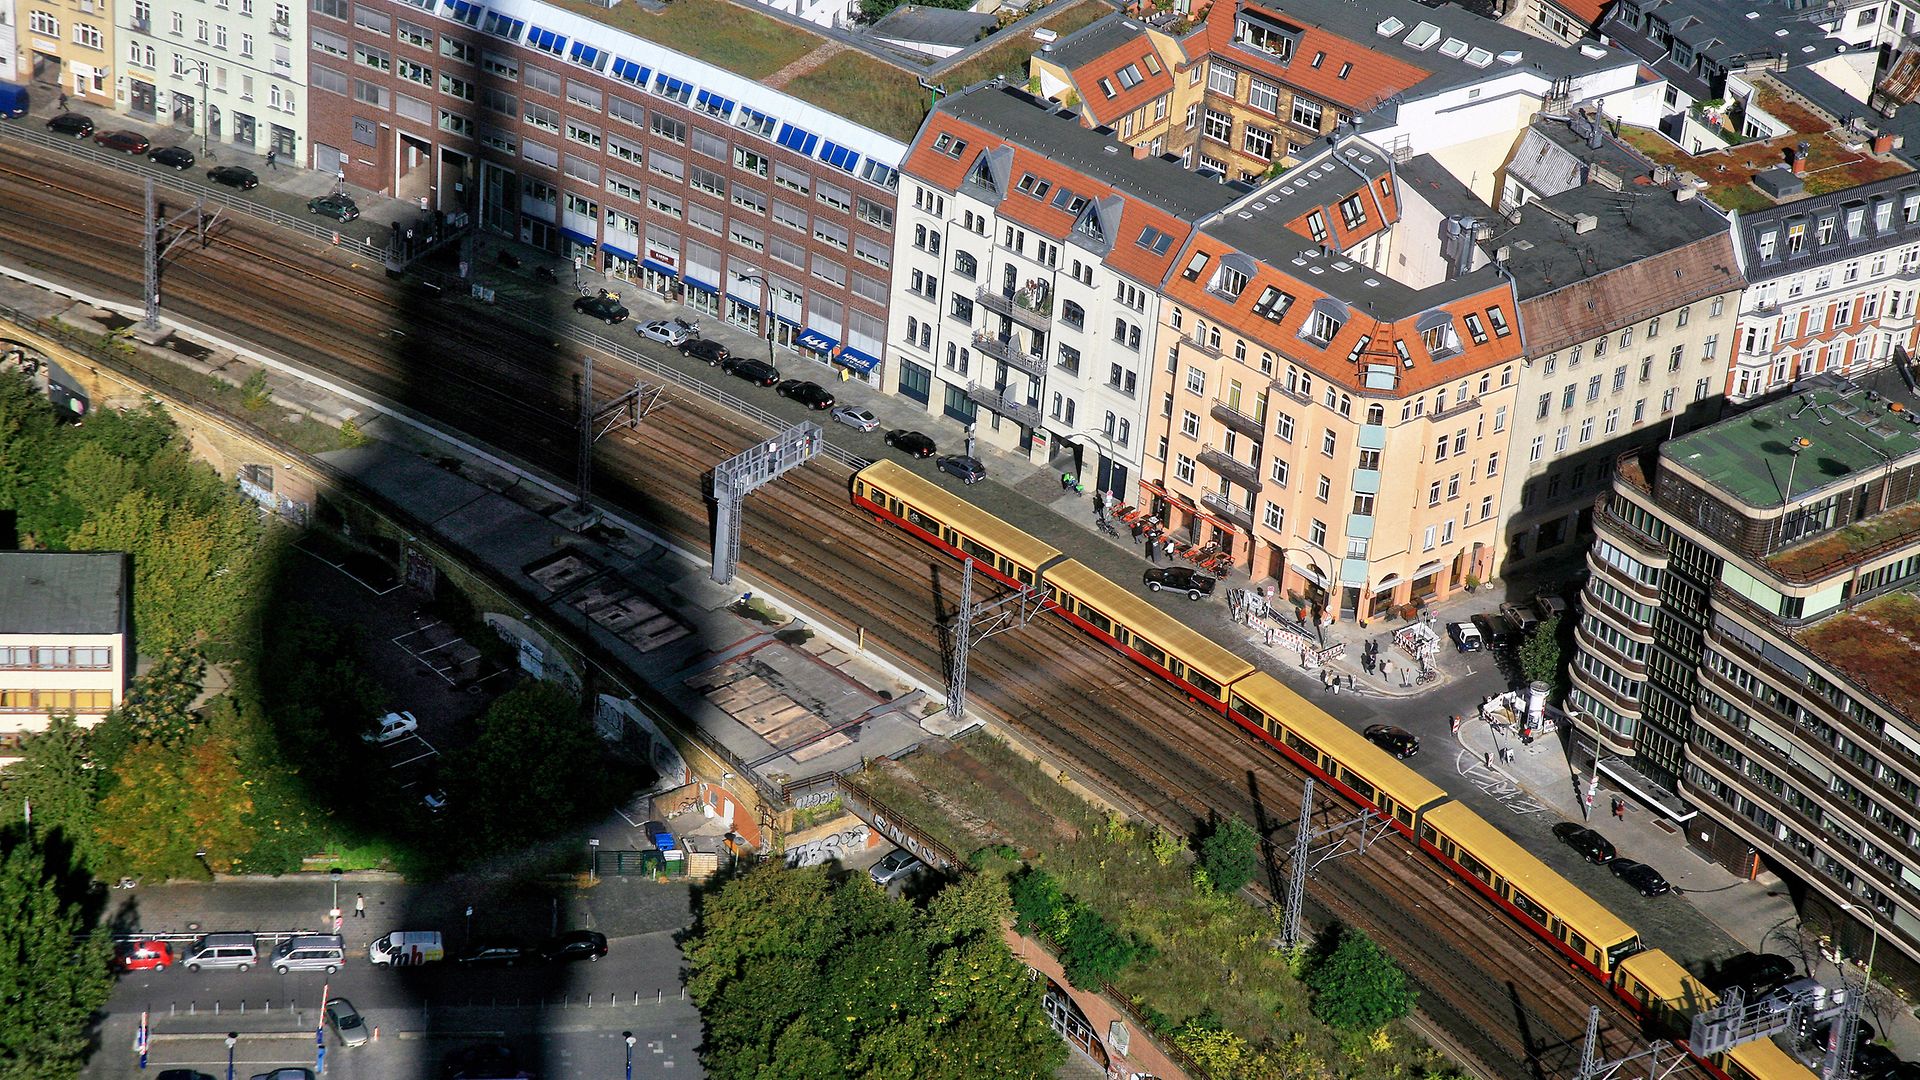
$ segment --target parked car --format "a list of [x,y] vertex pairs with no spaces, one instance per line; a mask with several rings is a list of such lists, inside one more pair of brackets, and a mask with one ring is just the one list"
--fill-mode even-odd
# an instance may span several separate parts
[[1531,632],[1540,620],[1530,609],[1511,602],[1500,604],[1499,611],[1510,623],[1519,637],[1523,638]]
[[800,403],[814,410],[822,410],[830,408],[835,404],[835,396],[815,382],[792,379],[788,379],[779,383],[775,390],[779,395]]
[[731,357],[720,364],[723,372],[764,387],[775,385],[780,379],[779,371],[771,365],[763,361],[747,358]]
[[93,141],[104,148],[134,154],[146,154],[151,148],[151,141],[137,132],[125,130],[111,130],[96,134]]
[[49,119],[46,125],[49,130],[59,134],[70,135],[80,139],[93,135],[95,128],[94,122],[86,115],[71,113],[61,113]]
[[455,959],[456,964],[479,967],[486,966],[512,966],[540,959],[540,953],[531,947],[517,942],[502,940],[477,942],[459,954]]
[[1591,862],[1604,863],[1612,861],[1617,854],[1613,844],[1600,834],[1592,829],[1569,822],[1562,822],[1553,827],[1552,834]]
[[686,344],[693,338],[693,332],[680,323],[669,320],[653,320],[638,326],[638,333],[642,336],[676,348]]
[[116,957],[116,966],[122,971],[164,971],[174,962],[169,944],[159,940],[147,940],[122,945]]
[[1512,623],[1502,614],[1494,612],[1477,614],[1471,617],[1472,624],[1479,632],[1486,647],[1495,650],[1505,650],[1516,643],[1516,636]]
[[384,745],[416,732],[418,727],[417,719],[409,711],[399,711],[390,713],[380,719],[373,730],[362,733],[362,740],[371,745]]
[[904,429],[896,429],[888,432],[884,438],[887,445],[921,459],[933,457],[936,452],[935,442],[922,432]]
[[620,297],[614,293],[603,291],[595,295],[577,297],[572,304],[572,309],[577,313],[582,313],[611,325],[624,321],[629,317],[629,309],[620,303]]
[[732,355],[729,349],[720,342],[703,338],[693,338],[679,347],[683,355],[703,361],[710,366],[720,365]]
[[360,211],[352,197],[344,193],[337,192],[309,199],[307,206],[310,213],[330,218],[343,223],[355,220],[360,216]]
[[1364,737],[1380,748],[1400,759],[1404,759],[1417,755],[1420,748],[1419,739],[1413,734],[1393,725],[1375,724],[1365,728],[1362,733]]
[[344,1046],[357,1047],[369,1042],[369,1029],[364,1019],[351,1004],[349,999],[334,997],[325,1002],[325,1011],[328,1022]]
[[1448,624],[1447,631],[1458,652],[1463,653],[1482,651],[1484,641],[1477,627],[1472,622],[1456,622]]
[[1567,601],[1556,595],[1548,593],[1539,593],[1533,600],[1534,611],[1542,621],[1551,618],[1565,615],[1569,609]]
[[315,1073],[311,1070],[303,1068],[280,1068],[268,1072],[253,1075],[249,1080],[316,1080]]
[[180,146],[155,147],[146,154],[150,162],[179,170],[183,170],[194,165],[197,159],[192,151]]
[[575,930],[563,933],[550,939],[541,946],[540,955],[548,961],[596,961],[608,953],[607,937],[600,932],[588,930]]
[[1609,867],[1613,874],[1649,898],[1671,891],[1671,886],[1658,871],[1648,865],[1627,859],[1615,858],[1610,862]]
[[871,432],[879,427],[879,421],[876,415],[868,409],[849,405],[842,405],[835,408],[830,415],[833,421],[863,432]]
[[1707,981],[1710,989],[1723,995],[1730,987],[1738,986],[1744,990],[1749,1000],[1757,999],[1797,977],[1797,967],[1790,959],[1779,954],[1747,952],[1735,955],[1722,962],[1715,977]]
[[447,802],[445,792],[439,789],[435,789],[426,793],[422,797],[422,804],[429,812],[437,814],[445,809]]
[[961,455],[947,455],[939,457],[936,461],[936,468],[953,476],[968,486],[985,479],[987,472],[983,462],[976,457]]
[[157,1073],[155,1080],[215,1080],[213,1076],[190,1069],[168,1069]]
[[1204,596],[1213,596],[1214,578],[1210,575],[1204,574],[1190,566],[1155,566],[1139,576],[1140,580],[1150,592],[1158,592],[1163,589],[1186,593],[1189,600],[1197,600]]
[[884,888],[897,879],[912,875],[925,868],[925,864],[916,856],[902,848],[896,847],[872,866],[869,871],[870,878],[878,885]]
[[241,190],[249,190],[259,187],[259,178],[251,169],[235,166],[221,166],[210,170],[207,175],[211,181]]

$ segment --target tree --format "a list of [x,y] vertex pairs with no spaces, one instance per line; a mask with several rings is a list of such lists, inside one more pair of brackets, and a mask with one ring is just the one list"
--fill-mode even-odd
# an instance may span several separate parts
[[558,684],[531,680],[500,696],[478,721],[478,736],[472,746],[449,755],[447,788],[474,827],[472,837],[477,849],[494,850],[549,834],[556,827],[577,821],[590,812],[603,812],[610,793],[604,746],[575,694]]
[[708,1074],[723,1080],[803,1080],[818,1076],[858,1075],[886,1080],[1041,1080],[1065,1057],[1041,1010],[1041,988],[1008,949],[1000,932],[1010,906],[1004,883],[984,874],[947,886],[922,912],[872,886],[863,876],[837,881],[822,868],[791,871],[765,865],[707,894],[687,950],[689,992],[706,1021],[701,1052]]
[[1331,1026],[1346,1031],[1369,1032],[1410,1013],[1417,995],[1394,960],[1363,934],[1346,926],[1330,929],[1331,944],[1314,963],[1305,981],[1312,996],[1312,1012]]
[[77,1076],[89,1050],[91,1017],[105,1002],[111,990],[111,944],[104,928],[91,927],[82,909],[85,881],[71,870],[68,857],[39,843],[18,826],[0,832],[0,923],[0,1080],[60,1080]]
[[88,753],[87,736],[70,715],[54,715],[47,730],[28,739],[22,747],[20,760],[0,774],[6,781],[7,808],[0,818],[9,822],[26,819],[30,810],[30,836],[45,838],[59,832],[75,855],[76,869],[96,866],[99,860],[94,838],[97,789]]
[[1259,835],[1239,817],[1230,817],[1216,821],[1212,830],[1200,845],[1200,863],[1213,887],[1224,893],[1236,893],[1253,879],[1259,867]]
[[1562,647],[1559,635],[1561,616],[1555,615],[1540,622],[1522,644],[1518,652],[1519,665],[1525,678],[1555,686],[1559,680],[1562,664]]
[[[258,839],[250,821],[254,803],[229,741],[204,733],[181,750],[150,741],[136,744],[122,758],[115,771],[115,787],[101,804],[98,829],[101,842],[117,850],[127,869],[143,875],[204,878],[208,867],[220,872],[234,868]],[[207,851],[205,865],[195,853]]]
[[130,551],[134,554],[135,629],[144,647],[180,646],[204,638],[230,640],[249,607],[258,578],[264,530],[256,508],[236,496],[206,508],[168,500],[148,486],[128,493],[111,506],[89,516],[68,541],[74,550]]

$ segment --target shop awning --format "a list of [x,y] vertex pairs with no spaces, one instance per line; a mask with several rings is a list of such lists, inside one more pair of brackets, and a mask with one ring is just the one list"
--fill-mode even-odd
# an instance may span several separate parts
[[642,259],[643,267],[668,276],[677,276],[678,272],[675,268],[651,258]]
[[800,348],[822,353],[831,353],[839,344],[838,339],[814,329],[808,328],[801,333],[797,339],[797,344]]
[[1378,592],[1388,590],[1399,584],[1401,579],[1399,574],[1395,573],[1389,573],[1373,586],[1374,591]]
[[602,245],[605,251],[618,257],[629,260],[633,260],[636,256],[636,252],[624,249],[612,243],[606,243]]
[[1413,576],[1415,580],[1427,577],[1440,571],[1443,567],[1444,563],[1440,561],[1433,561],[1424,564],[1415,572]]
[[871,372],[880,366],[881,361],[876,357],[849,346],[843,346],[836,360],[841,365],[864,374]]
[[1308,580],[1324,589],[1329,588],[1330,584],[1324,574],[1311,566],[1302,564],[1289,559],[1288,565]]
[[589,247],[596,247],[600,244],[598,238],[572,229],[563,227],[560,231],[566,236],[579,244]]
[[686,277],[682,279],[687,286],[712,294],[718,295],[720,291],[718,287],[689,277]]

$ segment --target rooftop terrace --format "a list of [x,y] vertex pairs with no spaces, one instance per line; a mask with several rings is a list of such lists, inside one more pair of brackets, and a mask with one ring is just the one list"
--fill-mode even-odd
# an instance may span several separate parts
[[1920,594],[1909,590],[1884,595],[1828,618],[1797,633],[1796,640],[1823,661],[1906,716],[1920,715]]
[[[1663,444],[1660,453],[1662,464],[1685,470],[1744,505],[1758,509],[1774,508],[1848,481],[1858,473],[1882,470],[1889,463],[1920,457],[1920,423],[1911,422],[1920,406],[1920,397],[1906,388],[1893,370],[1885,370],[1855,384],[1826,374],[1802,381],[1790,395]],[[1795,439],[1810,441],[1797,455],[1791,449]]]

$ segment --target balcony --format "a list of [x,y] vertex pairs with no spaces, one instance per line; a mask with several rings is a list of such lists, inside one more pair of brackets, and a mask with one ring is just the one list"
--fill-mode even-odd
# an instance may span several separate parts
[[1046,366],[1044,359],[1027,351],[1018,339],[1010,336],[1004,337],[990,335],[984,332],[976,331],[973,336],[973,345],[977,352],[998,359],[1027,374],[1038,378],[1044,374]]
[[1254,525],[1254,519],[1251,511],[1213,491],[1202,492],[1200,501],[1210,512],[1250,532]]
[[291,38],[290,23],[282,21],[275,21],[270,24],[270,34],[275,37],[283,39],[290,40]]
[[1240,411],[1224,402],[1216,400],[1211,409],[1210,414],[1212,418],[1226,425],[1229,429],[1258,441],[1264,438],[1264,426],[1261,420]]
[[1191,347],[1205,355],[1214,359],[1223,359],[1224,355],[1219,346],[1202,339],[1197,332],[1184,337],[1185,342]]
[[1263,487],[1257,466],[1240,461],[1208,444],[1198,453],[1198,461],[1219,475],[1241,486],[1257,492]]
[[1044,418],[1037,406],[1023,401],[1006,388],[995,388],[969,382],[966,395],[973,402],[1031,428],[1040,428]]
[[135,15],[130,18],[130,28],[134,31],[142,33],[151,33],[151,16],[145,16]]
[[1052,321],[1053,299],[1044,286],[1034,286],[1005,293],[983,286],[976,291],[976,300],[990,310],[1037,330],[1048,330]]

